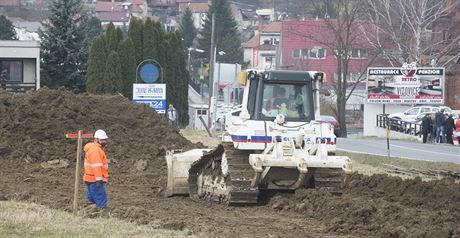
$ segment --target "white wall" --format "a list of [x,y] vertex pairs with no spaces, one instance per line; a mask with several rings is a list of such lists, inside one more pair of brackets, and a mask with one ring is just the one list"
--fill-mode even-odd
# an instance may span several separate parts
[[[374,136],[381,137],[385,136],[385,130],[382,130],[376,126],[376,119],[377,115],[383,113],[383,104],[370,104],[366,102],[364,104],[364,125],[363,136]],[[388,114],[402,112],[413,106],[409,105],[403,105],[389,104],[385,104],[385,113]]]
[[24,83],[35,83],[36,73],[36,60],[34,59],[24,59],[23,62],[23,77]]
[[249,68],[253,68],[253,61],[252,63],[253,55],[253,48],[244,48],[244,62],[250,62]]

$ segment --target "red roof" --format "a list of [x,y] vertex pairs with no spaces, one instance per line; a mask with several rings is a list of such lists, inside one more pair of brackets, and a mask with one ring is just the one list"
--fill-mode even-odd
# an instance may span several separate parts
[[190,7],[191,12],[207,12],[209,10],[209,6],[208,3],[191,3],[189,4],[188,5],[189,9]]
[[262,32],[267,33],[281,33],[281,27],[282,23],[280,22],[272,22],[263,29]]
[[97,17],[103,22],[128,22],[130,18],[128,14],[128,17],[127,14],[122,12],[101,12],[97,14]]
[[96,4],[95,11],[98,12],[118,12],[122,10],[122,8],[121,3],[117,2],[108,2],[98,1]]
[[[142,13],[143,11],[139,4],[135,4],[134,1],[140,1],[138,0],[132,0],[133,2],[128,1],[124,3],[118,2],[106,2],[98,1],[96,5],[96,12],[121,12],[138,13]],[[124,4],[128,4],[128,9],[124,9],[123,3]]]
[[245,43],[243,43],[243,47],[246,48],[255,48],[259,46],[260,45],[259,41],[260,43],[260,37],[258,34],[254,36]]
[[20,6],[20,0],[0,0],[0,6],[3,7],[13,7]]
[[145,4],[145,0],[129,0],[125,2],[132,2],[134,4],[141,5]]

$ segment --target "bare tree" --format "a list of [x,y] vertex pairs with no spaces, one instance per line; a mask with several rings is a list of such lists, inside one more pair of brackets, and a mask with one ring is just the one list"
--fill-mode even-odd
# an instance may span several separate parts
[[288,31],[292,34],[312,40],[324,46],[332,52],[336,59],[336,76],[333,84],[333,88],[336,98],[336,104],[332,109],[337,117],[340,127],[340,137],[347,137],[347,130],[345,117],[346,111],[346,104],[348,100],[353,94],[358,84],[364,80],[367,67],[374,62],[379,54],[377,48],[373,49],[366,49],[367,54],[364,65],[359,68],[360,75],[351,82],[349,78],[350,74],[351,61],[355,60],[352,54],[353,50],[360,49],[365,49],[365,45],[369,44],[363,34],[369,28],[370,24],[363,20],[366,0],[345,0],[325,1],[329,4],[318,5],[318,1],[312,0],[311,5],[319,11],[317,15],[317,24],[313,31],[305,32],[301,31],[299,27],[293,27]]
[[[460,39],[459,30],[460,26],[453,24],[448,31],[441,32],[437,32],[436,24],[442,21],[446,17],[450,15],[458,3],[458,1],[446,0],[367,0],[367,11],[368,19],[373,22],[375,29],[371,31],[366,32],[366,37],[376,49],[381,49],[384,56],[391,62],[393,66],[400,66],[405,62],[416,62],[420,67],[429,64],[432,59],[438,61],[438,65],[445,66],[451,59],[459,56],[458,46]],[[432,39],[441,34],[445,35],[440,38]],[[450,34],[448,37],[444,34]],[[452,57],[444,57],[449,55]]]

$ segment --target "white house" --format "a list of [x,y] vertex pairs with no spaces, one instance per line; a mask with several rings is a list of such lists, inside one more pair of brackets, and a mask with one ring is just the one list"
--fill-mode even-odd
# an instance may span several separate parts
[[37,41],[0,40],[0,89],[11,91],[23,92],[29,90],[35,90],[40,88],[40,43]]

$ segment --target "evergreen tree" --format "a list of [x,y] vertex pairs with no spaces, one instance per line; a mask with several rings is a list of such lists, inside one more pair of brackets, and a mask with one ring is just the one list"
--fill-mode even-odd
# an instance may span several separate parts
[[176,66],[176,73],[175,78],[176,76],[176,82],[177,86],[175,90],[177,95],[176,108],[178,112],[179,118],[178,124],[184,127],[188,124],[189,119],[188,110],[188,85],[189,75],[187,69],[187,65],[183,49],[181,48],[182,42],[182,38],[181,33],[177,31],[172,38],[172,49],[174,50],[176,57],[176,62],[174,62]]
[[133,17],[131,19],[128,31],[128,35],[129,37],[132,41],[134,46],[135,52],[136,65],[140,63],[143,59],[143,25],[142,21],[138,19]]
[[5,15],[0,15],[0,40],[16,40],[17,38],[15,30],[13,25],[11,21],[8,20]]
[[191,47],[195,38],[197,34],[197,31],[193,23],[192,13],[188,7],[187,7],[182,18],[181,24],[180,27],[183,38],[183,45],[185,49],[187,49]]
[[84,18],[81,24],[81,25],[86,36],[86,40],[88,41],[89,45],[95,37],[100,35],[103,31],[101,24],[101,21],[96,17],[92,16],[90,17]]
[[162,65],[166,58],[165,52],[165,48],[163,47],[166,47],[164,42],[165,40],[165,31],[164,31],[160,22],[154,22],[155,32],[155,38],[156,56],[156,60],[162,64]]
[[148,18],[147,19],[144,24],[143,31],[143,59],[155,59],[157,55],[158,51],[157,53],[156,40],[155,27],[155,23]]
[[105,33],[105,38],[106,42],[107,52],[114,51],[116,51],[118,47],[119,41],[120,41],[119,36],[117,32],[117,30],[112,22],[110,22]]
[[104,93],[113,94],[118,93],[116,92],[122,93],[123,91],[123,87],[122,76],[120,66],[120,61],[118,53],[112,50],[109,54],[107,59],[105,68],[103,81]]
[[87,55],[86,59],[88,59],[88,60],[83,61],[82,66],[81,68],[86,69],[81,74],[86,75],[87,80],[88,78],[88,73],[87,71],[89,62],[89,53],[90,49],[93,39],[101,34],[103,30],[102,29],[101,23],[99,19],[97,17],[91,16],[92,17],[84,18],[81,24],[81,26],[85,35],[85,37],[83,45],[81,51],[86,52],[88,52],[85,56]]
[[204,23],[203,28],[200,32],[199,44],[199,48],[206,51],[205,55],[209,56],[211,42],[212,20],[212,15],[215,14],[215,35],[214,42],[217,47],[217,52],[224,51],[226,54],[222,56],[217,55],[218,62],[229,63],[243,63],[243,50],[241,46],[241,41],[237,29],[237,25],[231,14],[231,10],[229,2],[226,0],[212,0],[212,5],[211,5]]
[[88,92],[95,94],[101,94],[105,92],[104,87],[104,75],[106,64],[107,58],[105,42],[103,35],[94,38],[90,50],[88,64],[88,68],[86,86]]
[[[88,53],[85,46],[85,36],[84,29],[79,23],[86,17],[81,14],[82,8],[82,4],[81,0],[53,0],[48,7],[48,20],[43,25],[43,29],[38,30],[42,41],[41,43],[42,67],[50,77],[52,87],[64,86],[68,89],[80,92],[85,91],[85,77],[86,65]],[[74,20],[80,15],[79,21]]]
[[123,95],[131,99],[132,97],[132,87],[135,82],[136,72],[136,67],[137,67],[134,53],[135,53],[133,41],[129,38],[124,39],[126,40],[121,41],[118,48],[118,52],[119,56],[123,56],[120,58],[121,68],[120,66],[123,84]]

